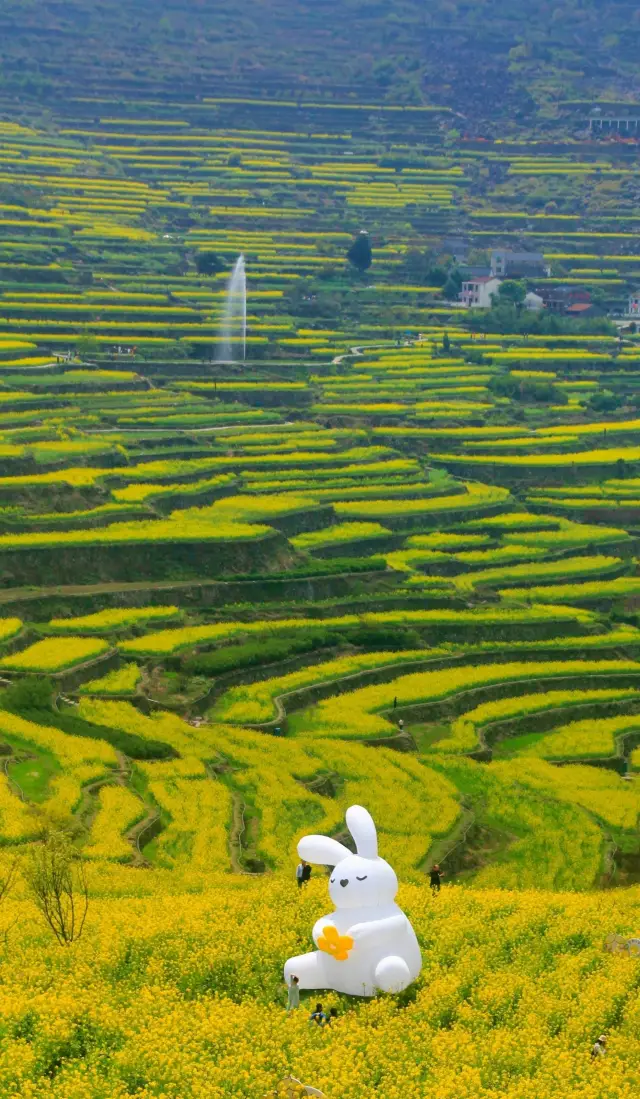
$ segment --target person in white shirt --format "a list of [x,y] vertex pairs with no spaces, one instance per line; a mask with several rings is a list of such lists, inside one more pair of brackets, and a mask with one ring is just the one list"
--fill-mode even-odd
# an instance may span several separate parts
[[287,988],[287,1011],[298,1008],[300,1005],[300,999],[299,978],[292,974],[290,982]]

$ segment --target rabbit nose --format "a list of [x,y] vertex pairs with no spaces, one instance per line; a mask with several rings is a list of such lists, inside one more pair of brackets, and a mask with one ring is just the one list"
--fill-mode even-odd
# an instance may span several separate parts
[[344,887],[349,884],[349,879],[341,879],[340,882],[341,886]]

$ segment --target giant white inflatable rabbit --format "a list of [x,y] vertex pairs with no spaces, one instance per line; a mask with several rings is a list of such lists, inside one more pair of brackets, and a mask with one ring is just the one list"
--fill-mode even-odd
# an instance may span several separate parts
[[356,845],[357,855],[331,837],[313,835],[301,838],[297,851],[304,861],[334,866],[328,889],[336,911],[316,921],[312,934],[317,951],[289,959],[284,968],[285,982],[289,984],[292,975],[297,975],[301,989],[330,989],[350,995],[374,996],[378,990],[389,992],[401,991],[417,978],[421,969],[420,949],[410,922],[395,902],[398,885],[397,877],[390,865],[378,856],[376,827],[371,816],[363,807],[354,804],[346,812],[347,825]]

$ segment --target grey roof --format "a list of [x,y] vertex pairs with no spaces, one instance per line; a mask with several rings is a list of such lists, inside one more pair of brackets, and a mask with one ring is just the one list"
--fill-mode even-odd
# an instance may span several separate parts
[[543,253],[526,251],[527,252],[516,252],[509,249],[494,248],[492,251],[492,256],[500,254],[504,254],[505,258],[508,260],[523,262],[529,262],[542,263],[544,260]]

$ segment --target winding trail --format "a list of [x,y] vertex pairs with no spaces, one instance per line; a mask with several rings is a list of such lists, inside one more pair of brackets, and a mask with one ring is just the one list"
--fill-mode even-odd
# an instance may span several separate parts
[[2,757],[2,769],[7,779],[10,789],[14,790],[23,803],[27,804],[28,800],[23,790],[15,780],[9,775],[9,766],[12,762],[16,762],[16,758],[13,754]]
[[130,844],[132,848],[132,865],[153,870],[153,864],[143,856],[141,845],[142,837],[149,833],[153,833],[142,843],[142,847],[158,834],[152,830],[158,826],[158,832],[161,830],[161,821],[159,809],[149,809],[148,813],[125,833],[125,838]]

